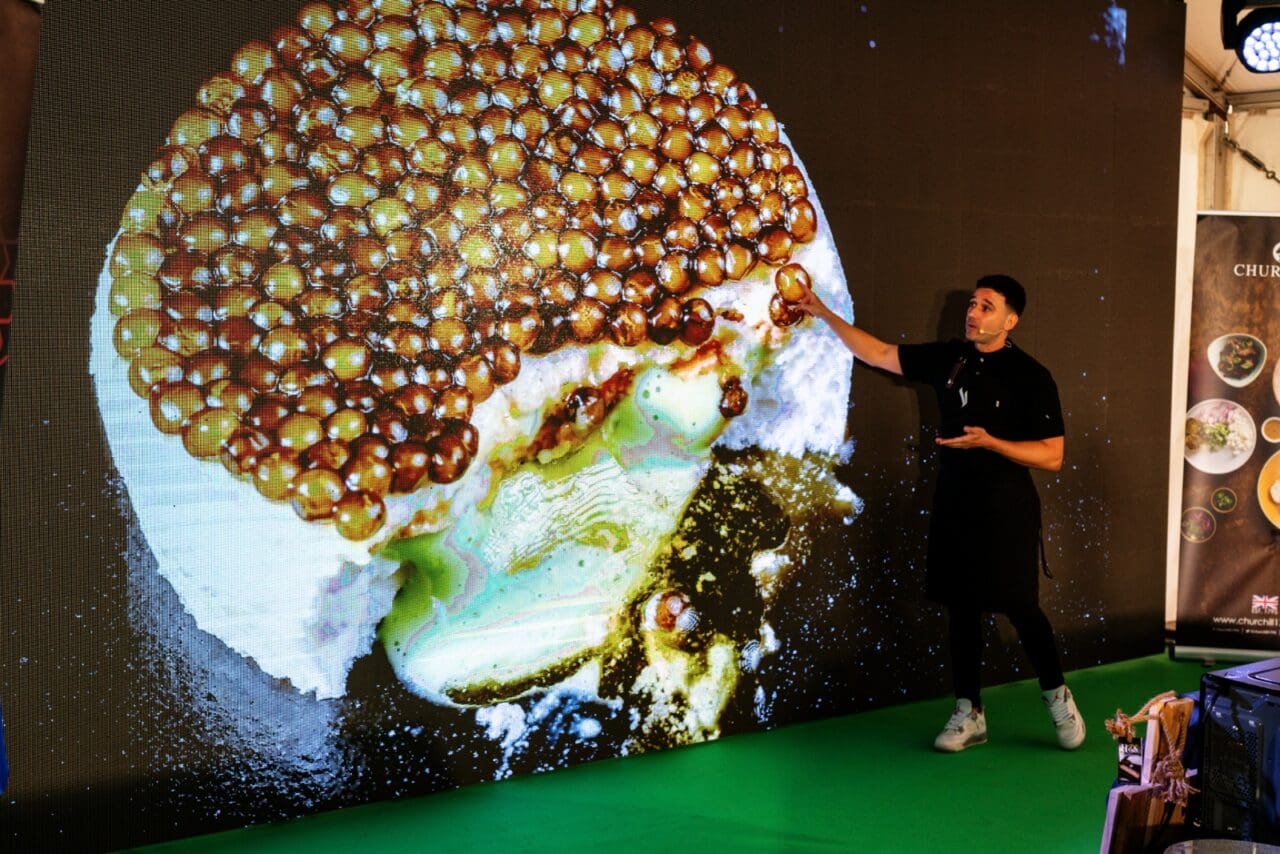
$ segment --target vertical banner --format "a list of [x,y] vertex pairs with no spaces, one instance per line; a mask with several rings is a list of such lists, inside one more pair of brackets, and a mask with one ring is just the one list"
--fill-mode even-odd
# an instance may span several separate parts
[[1185,463],[1180,525],[1181,541],[1176,639],[1179,646],[1261,651],[1280,649],[1280,373],[1280,216],[1202,215],[1197,226],[1184,456]]

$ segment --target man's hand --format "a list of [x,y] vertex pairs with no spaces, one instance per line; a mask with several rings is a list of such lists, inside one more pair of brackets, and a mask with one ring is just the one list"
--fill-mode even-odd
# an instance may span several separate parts
[[809,288],[805,288],[804,297],[794,306],[802,311],[826,323],[856,358],[872,366],[889,372],[896,375],[901,375],[902,371],[898,356],[897,346],[885,343],[847,322],[832,310]]
[[818,318],[819,319],[825,320],[833,316],[833,313],[810,288],[805,288],[803,297],[795,306],[807,314]]
[[1016,441],[1000,439],[989,434],[983,427],[965,426],[962,435],[950,438],[938,438],[934,441],[940,446],[962,449],[987,449],[1022,465],[1053,472],[1060,471],[1064,456],[1064,437],[1060,436],[1041,440]]
[[964,426],[962,435],[950,438],[936,438],[935,443],[941,446],[964,449],[986,448],[991,449],[994,445],[992,437],[984,428],[971,426]]

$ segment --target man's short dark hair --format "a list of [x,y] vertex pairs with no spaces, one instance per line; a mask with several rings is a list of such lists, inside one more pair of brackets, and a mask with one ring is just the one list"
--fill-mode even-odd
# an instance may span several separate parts
[[1012,311],[1020,317],[1024,314],[1026,303],[1026,293],[1024,288],[1016,279],[1006,275],[988,275],[978,279],[974,289],[985,288],[993,290],[1001,294]]

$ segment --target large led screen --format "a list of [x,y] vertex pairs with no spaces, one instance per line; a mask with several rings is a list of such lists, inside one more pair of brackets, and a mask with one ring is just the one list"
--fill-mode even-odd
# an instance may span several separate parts
[[[1022,75],[1030,47],[992,48],[949,89],[924,86],[915,49],[943,38],[899,5],[682,3],[231,0],[45,4],[0,455],[3,474],[0,681],[12,778],[0,806],[0,840],[118,848],[671,747],[945,691],[944,622],[920,594],[933,455],[929,407],[884,376],[857,367],[833,333],[794,308],[805,287],[891,341],[960,335],[947,309],[980,273],[1012,269],[1032,284],[1032,308],[1018,338],[1061,379],[1071,470],[1044,482],[1048,552],[1060,581],[1044,586],[1068,667],[1129,653],[1144,636],[1109,560],[1147,547],[1107,479],[1145,458],[1128,443],[1168,399],[1146,400],[1105,371],[1159,336],[1120,334],[1083,353],[1071,348],[1100,294],[1126,307],[1160,284],[1144,228],[1172,241],[1172,223],[1125,206],[1142,194],[1112,183],[1117,170],[1150,188],[1166,170],[1149,151],[1067,145],[1076,114],[1055,108]],[[1049,57],[1079,59],[1068,74],[1139,109],[1164,82],[1175,96],[1181,68],[1150,59],[1169,34],[1165,16],[1125,37],[1111,2],[1064,17]],[[984,45],[1029,29],[1038,14],[1010,1],[1011,23],[972,19],[966,32]],[[1102,439],[1107,393],[1133,402],[1134,424]],[[1034,161],[1062,180],[1038,195],[1007,164]],[[1020,673],[1009,644],[992,634],[991,679]],[[1036,126],[1024,151],[1001,135]],[[962,67],[947,51],[928,51],[941,70]],[[940,4],[951,23],[969,14]]]
[[103,234],[92,294],[64,324],[86,349],[93,418],[82,425],[86,442],[98,446],[126,535],[118,563],[148,678],[132,729],[157,732],[144,766],[171,774],[185,738],[224,745],[226,765],[194,768],[188,785],[155,796],[162,813],[202,794],[227,817],[255,820],[371,792],[410,791],[717,737],[727,717],[768,725],[775,692],[759,672],[780,647],[776,600],[812,558],[811,527],[852,522],[858,499],[833,476],[845,444],[851,357],[832,334],[793,307],[808,285],[849,316],[851,301],[820,199],[777,116],[711,43],[620,4],[480,4],[381,2],[273,4],[212,51],[220,62],[184,68],[201,82],[177,96],[135,105],[168,129],[137,159],[94,180],[103,202],[79,214]]

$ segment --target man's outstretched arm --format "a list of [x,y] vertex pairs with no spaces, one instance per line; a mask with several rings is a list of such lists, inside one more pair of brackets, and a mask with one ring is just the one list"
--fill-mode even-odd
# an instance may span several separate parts
[[811,290],[806,289],[805,296],[797,305],[804,312],[825,322],[836,334],[857,359],[867,364],[897,375],[902,374],[897,345],[887,343],[849,323],[829,309]]
[[1017,463],[1033,468],[1056,472],[1061,469],[1064,457],[1064,437],[1060,436],[1037,440],[1016,441],[1000,439],[991,435],[984,428],[966,426],[962,435],[950,438],[939,438],[935,440],[939,446],[967,449],[981,448],[993,451]]

